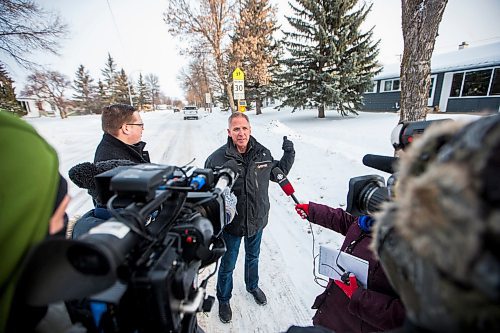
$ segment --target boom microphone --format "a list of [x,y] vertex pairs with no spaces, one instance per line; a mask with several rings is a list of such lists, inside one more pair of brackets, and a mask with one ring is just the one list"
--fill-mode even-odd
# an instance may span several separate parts
[[398,158],[394,157],[378,155],[368,154],[364,156],[362,161],[364,165],[384,172],[391,173],[391,174],[395,172],[394,165],[394,163],[398,161]]
[[274,177],[284,192],[287,196],[291,196],[294,201],[298,204],[300,203],[294,195],[294,189],[290,182],[288,180],[285,174],[280,168],[276,167],[272,169],[272,173]]

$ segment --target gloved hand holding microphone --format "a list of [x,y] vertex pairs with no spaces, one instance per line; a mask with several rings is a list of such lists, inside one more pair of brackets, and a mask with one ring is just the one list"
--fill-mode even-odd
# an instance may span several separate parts
[[295,207],[295,209],[298,215],[303,219],[308,219],[309,213],[309,204],[296,204]]

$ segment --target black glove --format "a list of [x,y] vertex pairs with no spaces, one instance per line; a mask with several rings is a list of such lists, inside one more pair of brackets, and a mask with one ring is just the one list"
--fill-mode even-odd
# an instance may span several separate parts
[[287,139],[287,136],[284,136],[283,139],[282,151],[290,153],[294,152],[294,147],[293,142]]

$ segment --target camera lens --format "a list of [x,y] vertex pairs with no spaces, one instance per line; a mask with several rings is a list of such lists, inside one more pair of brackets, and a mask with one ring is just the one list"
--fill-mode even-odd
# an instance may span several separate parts
[[110,269],[109,265],[102,253],[95,248],[85,245],[81,245],[79,244],[72,247],[68,250],[68,258],[73,267],[78,271],[84,274],[97,275],[104,275],[108,273]]
[[361,191],[359,197],[359,206],[362,212],[366,215],[370,215],[379,210],[382,202],[389,200],[389,193],[387,187],[381,187],[377,182],[371,182],[366,185]]

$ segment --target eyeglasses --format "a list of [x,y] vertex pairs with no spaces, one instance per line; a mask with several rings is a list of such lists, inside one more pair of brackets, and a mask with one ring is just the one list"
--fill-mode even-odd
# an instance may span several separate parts
[[129,124],[125,124],[127,125],[140,126],[143,130],[144,128],[144,123],[127,123]]

